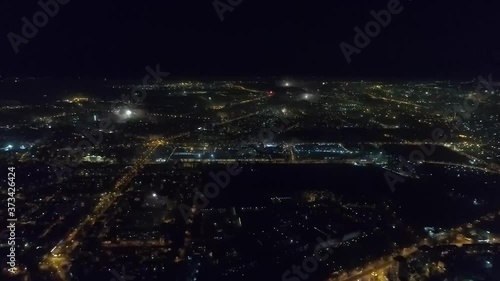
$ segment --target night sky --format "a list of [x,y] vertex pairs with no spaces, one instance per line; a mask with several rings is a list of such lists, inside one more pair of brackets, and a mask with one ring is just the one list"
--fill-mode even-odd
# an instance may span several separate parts
[[402,12],[392,16],[391,22],[358,54],[353,55],[351,64],[347,63],[339,47],[342,41],[353,45],[354,26],[362,28],[373,19],[369,11],[387,9],[388,1],[365,1],[347,0],[343,1],[245,0],[232,11],[224,13],[224,21],[220,21],[211,0],[114,1],[108,0],[73,0],[59,7],[59,11],[28,43],[19,45],[19,54],[15,54],[7,36],[10,31],[21,35],[22,16],[32,20],[34,14],[41,9],[37,1],[27,0],[2,1],[0,20],[2,32],[0,70],[2,76],[22,75],[29,76],[143,77],[145,66],[160,63],[163,69],[175,76],[203,77],[207,76],[308,75],[339,77],[386,77],[435,79],[446,78],[472,78],[481,74],[498,73],[500,61],[500,6],[497,1],[445,1],[401,0]]

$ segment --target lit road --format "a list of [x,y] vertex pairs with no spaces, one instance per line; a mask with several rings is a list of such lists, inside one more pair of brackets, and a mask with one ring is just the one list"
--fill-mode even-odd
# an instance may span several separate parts
[[[383,274],[383,270],[384,271],[390,268],[394,261],[384,261],[380,259],[366,265],[363,269],[357,271],[353,270],[349,272],[343,272],[340,276],[327,278],[327,281],[346,281],[369,280],[372,278],[374,273],[375,273],[379,276]],[[498,215],[500,215],[500,211],[497,213],[491,213],[483,216],[475,220],[471,223],[467,223],[462,225],[455,228],[450,229],[446,231],[447,236],[455,234],[465,228],[471,228],[475,225],[483,221],[490,220],[494,218]],[[412,254],[417,251],[417,245],[412,247],[403,249],[402,251],[393,253],[389,258],[391,258],[399,255],[406,257]],[[458,237],[457,239],[451,243],[441,244],[439,245],[450,245],[448,244],[459,246],[459,247],[465,244],[471,244],[471,242]],[[418,246],[428,245],[427,239],[422,239],[418,244]]]
[[256,112],[255,112],[240,116],[230,119],[226,120],[222,122],[216,123],[216,125],[221,126],[219,125],[224,125],[235,121],[244,119],[253,116],[258,115],[262,112],[258,111]]
[[70,264],[70,255],[80,243],[79,241],[84,235],[82,230],[93,226],[99,217],[103,215],[106,211],[122,193],[123,189],[128,186],[131,181],[141,170],[157,147],[165,143],[163,140],[150,140],[146,145],[146,150],[136,161],[134,166],[130,169],[120,178],[116,182],[111,191],[103,193],[96,206],[67,236],[51,250],[51,252],[45,255],[40,263],[40,269],[50,271],[57,280],[67,280],[66,273]]
[[255,90],[243,87],[244,86],[238,85],[230,84],[232,87],[243,90],[248,91],[254,93],[265,93],[265,91],[257,90]]
[[[388,261],[390,262],[385,262],[368,267],[365,270],[358,274],[356,274],[350,277],[347,277],[347,279],[342,279],[340,280],[347,281],[369,280],[373,277],[373,275],[374,271],[378,275],[382,276],[385,272],[387,270],[391,267],[392,263],[392,261]],[[328,279],[331,280],[338,280],[336,279]]]
[[[289,160],[264,158],[259,159],[253,158],[242,158],[238,159],[234,158],[197,159],[187,158],[176,158],[180,161],[187,162],[218,163],[240,162],[265,163],[272,163],[279,164],[283,163],[298,164],[324,164],[335,163],[358,164],[372,164],[368,161],[361,163],[359,158],[347,159],[330,159],[326,160],[318,159],[299,159],[295,150],[294,149],[294,145],[335,145],[342,146],[342,143],[329,143],[307,142],[302,142],[300,143],[285,143],[283,144],[290,158]],[[486,166],[486,162],[470,155],[466,154],[455,148],[454,143],[442,142],[434,142],[430,143],[407,141],[402,141],[398,142],[365,142],[361,144],[377,146],[384,145],[415,145],[415,146],[427,144],[438,145],[444,146],[459,154],[482,165],[473,165],[462,163],[452,162],[434,161],[427,159],[423,159],[422,163],[426,163],[440,165],[446,165],[478,170],[489,173],[498,174],[500,173],[500,169],[491,165]],[[203,146],[203,144],[185,143],[175,143],[178,147],[187,146],[185,147]],[[169,160],[176,153],[172,152],[168,159]],[[411,177],[411,175],[402,174],[402,176]],[[399,171],[391,171],[397,173]]]
[[376,96],[370,93],[368,93],[369,96],[375,99],[380,99],[386,101],[388,101],[396,103],[405,105],[409,105],[420,108],[424,106],[418,104],[412,103],[405,101],[388,98],[379,96]]
[[479,170],[484,172],[496,174],[500,173],[500,170],[495,169],[495,170],[490,169],[481,167],[464,164],[460,164],[448,162],[430,161],[425,161],[425,163],[427,163],[437,165],[445,165],[463,167],[465,168]]

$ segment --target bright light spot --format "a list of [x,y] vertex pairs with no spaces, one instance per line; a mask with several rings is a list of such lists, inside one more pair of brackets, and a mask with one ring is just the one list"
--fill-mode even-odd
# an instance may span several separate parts
[[157,197],[157,194],[155,193],[152,194],[153,197]]
[[125,114],[128,116],[131,116],[132,115],[132,111],[130,110],[126,110]]

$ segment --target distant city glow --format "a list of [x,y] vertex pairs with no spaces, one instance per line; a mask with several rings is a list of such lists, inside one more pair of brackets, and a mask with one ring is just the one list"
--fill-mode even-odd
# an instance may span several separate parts
[[[145,110],[140,109],[123,107],[121,108],[114,109],[113,112],[116,116],[117,117],[119,122],[123,122],[127,121],[131,119],[139,119],[144,118],[148,115],[143,111]],[[98,119],[97,117],[96,115],[96,119]]]
[[304,100],[311,101],[311,102],[316,100],[320,97],[316,94],[306,93],[304,93],[299,96],[300,101],[301,100]]

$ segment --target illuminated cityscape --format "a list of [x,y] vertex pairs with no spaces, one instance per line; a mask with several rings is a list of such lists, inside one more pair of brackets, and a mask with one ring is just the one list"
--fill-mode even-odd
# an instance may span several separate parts
[[6,1],[1,9],[0,80],[0,281],[462,281],[500,281],[500,42],[498,34],[500,4],[494,1],[414,1],[410,0],[358,1],[211,0],[207,1],[94,1],[38,0],[34,1]]
[[[147,280],[161,280],[173,274],[180,280],[253,280],[264,270],[269,278],[329,280],[399,280],[402,274],[411,281],[423,277],[480,275],[490,279],[495,273],[500,248],[498,243],[500,159],[498,155],[500,141],[494,121],[500,117],[493,107],[500,99],[495,88],[488,99],[480,101],[476,111],[456,126],[460,113],[452,110],[472,96],[480,80],[458,83],[441,81],[423,83],[403,82],[398,83],[318,80],[313,79],[282,81],[258,79],[204,82],[184,81],[165,81],[149,91],[145,104],[126,103],[94,97],[89,93],[21,106],[2,106],[2,161],[16,165],[17,183],[24,191],[17,194],[16,201],[22,202],[17,233],[27,242],[19,246],[17,272],[4,271],[4,275],[22,280],[86,280],[112,277],[110,271],[125,266],[127,274]],[[111,84],[109,80],[103,87],[118,94],[142,87],[134,84]],[[311,265],[301,263],[316,253],[330,253],[325,260]],[[444,131],[439,140],[433,139],[435,129]],[[415,161],[414,151],[429,152]],[[318,267],[301,271],[293,265]]]

